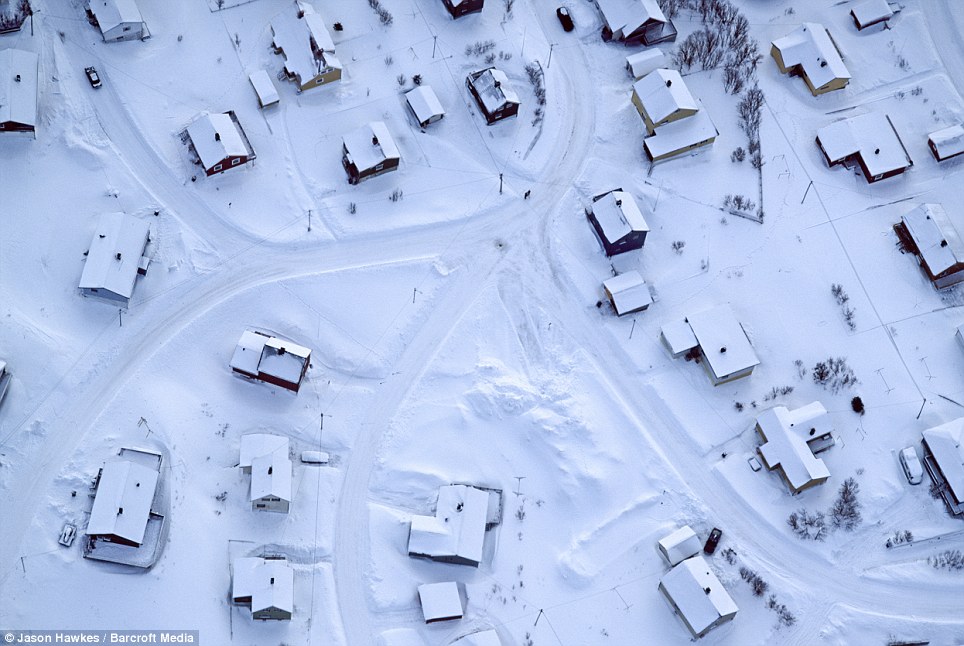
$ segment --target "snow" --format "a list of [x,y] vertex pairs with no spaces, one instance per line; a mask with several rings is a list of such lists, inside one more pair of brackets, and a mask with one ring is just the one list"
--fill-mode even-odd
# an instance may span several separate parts
[[280,97],[267,71],[262,69],[251,73],[249,79],[258,96],[259,102],[262,108],[276,104],[280,101]]
[[945,159],[951,156],[964,153],[964,126],[957,124],[936,131],[930,134],[928,139],[934,146],[940,159]]
[[90,536],[115,536],[139,545],[143,543],[149,516],[153,502],[159,477],[159,472],[127,460],[111,460],[104,465],[98,485],[86,532]]
[[653,302],[652,295],[648,286],[637,271],[630,271],[618,275],[603,282],[604,287],[611,299],[618,315],[635,312],[646,308]]
[[687,87],[678,71],[667,69],[656,69],[633,84],[633,93],[642,104],[643,108],[653,124],[659,127],[659,123],[680,111],[691,110],[698,110],[699,106]]
[[923,431],[923,437],[943,475],[952,494],[959,503],[964,502],[964,450],[961,445],[964,441],[964,418],[957,419]]
[[[825,480],[830,477],[830,472],[823,460],[814,456],[807,443],[807,437],[801,434],[805,430],[800,426],[819,427],[826,418],[826,411],[816,401],[817,407],[805,407],[792,411],[783,406],[776,406],[762,413],[757,419],[757,424],[766,441],[758,448],[769,470],[779,467],[794,493],[812,483]],[[821,428],[821,435],[826,430]]]
[[788,69],[799,65],[815,89],[820,89],[837,79],[850,79],[851,75],[835,46],[827,30],[823,25],[811,22],[802,24],[799,28],[782,38],[773,41],[773,46],[780,51],[784,66]]
[[205,170],[209,170],[227,159],[234,157],[245,156],[249,154],[239,124],[236,124],[229,113],[205,113],[188,126],[187,132]]
[[13,123],[36,127],[38,122],[38,90],[39,58],[35,53],[12,48],[0,50],[0,111],[0,124]]
[[250,605],[252,614],[271,609],[277,609],[291,614],[294,610],[294,573],[285,559],[249,557],[235,559],[232,564],[233,574],[232,595],[234,599],[251,597]]
[[867,26],[888,19],[894,15],[893,11],[886,0],[864,0],[852,6],[851,11],[856,18],[858,24],[862,26]]
[[678,152],[716,137],[719,133],[712,120],[703,106],[701,101],[697,100],[697,112],[681,119],[661,125],[656,129],[655,133],[647,137],[644,142],[645,148],[651,159],[658,159]]
[[440,118],[444,116],[444,110],[437,96],[430,86],[426,85],[420,85],[405,94],[406,101],[413,112],[419,124],[423,124],[435,119]]
[[451,646],[502,646],[502,642],[499,638],[498,633],[494,630],[485,630],[473,633],[464,636],[452,642]]
[[722,618],[730,618],[736,614],[739,609],[723,585],[702,556],[698,555],[683,561],[675,567],[660,580],[660,585],[666,595],[675,605],[694,634],[700,634]]
[[150,227],[149,223],[123,213],[108,213],[100,216],[87,255],[79,285],[80,290],[108,291],[127,301],[131,298],[145,251],[150,237]]
[[835,163],[857,154],[867,167],[869,176],[873,177],[910,166],[912,163],[895,128],[887,115],[879,112],[870,112],[836,121],[819,129],[816,134],[822,147],[831,162]]
[[661,552],[672,567],[687,559],[699,553],[701,546],[699,539],[694,531],[688,525],[684,525],[665,537],[659,540],[658,544]]
[[372,169],[390,159],[400,159],[399,150],[385,123],[378,121],[364,125],[344,135],[343,144],[348,156],[349,160],[353,162],[360,172],[365,170]]
[[418,585],[418,594],[424,618],[426,623],[450,619],[460,619],[463,615],[463,609],[458,584],[452,581]]
[[287,456],[289,452],[289,441],[287,437],[273,434],[261,433],[250,433],[241,436],[240,447],[240,457],[238,466],[244,470],[249,470],[253,463],[254,458],[276,453]]
[[922,262],[933,276],[938,276],[964,261],[964,244],[941,204],[922,204],[902,216],[901,220],[919,252]]
[[633,77],[638,80],[649,74],[658,68],[667,67],[669,60],[664,52],[656,47],[631,54],[626,57],[626,65]]

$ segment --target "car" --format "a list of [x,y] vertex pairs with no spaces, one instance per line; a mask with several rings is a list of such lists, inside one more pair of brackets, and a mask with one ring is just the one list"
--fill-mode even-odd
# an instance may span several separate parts
[[901,450],[899,454],[899,460],[904,472],[906,478],[911,485],[915,485],[922,482],[923,472],[923,468],[915,449],[912,445]]
[[68,522],[64,524],[58,541],[62,546],[70,547],[75,539],[77,529],[75,525]]
[[102,86],[102,82],[96,69],[93,66],[85,68],[85,73],[90,83],[93,88],[98,88]]
[[572,32],[574,28],[574,23],[571,16],[568,7],[563,6],[556,9],[556,14],[565,32]]
[[722,530],[714,527],[711,532],[704,546],[704,552],[711,555],[714,553],[722,536]]
[[757,472],[761,470],[762,466],[758,459],[754,456],[750,456],[747,461],[752,471]]

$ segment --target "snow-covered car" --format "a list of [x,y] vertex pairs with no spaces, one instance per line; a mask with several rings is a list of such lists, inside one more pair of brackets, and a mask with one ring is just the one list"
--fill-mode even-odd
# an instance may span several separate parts
[[923,472],[923,468],[919,458],[913,446],[909,446],[901,450],[899,456],[899,460],[905,475],[910,484],[915,485],[922,482]]
[[6,391],[11,380],[11,375],[8,371],[6,361],[0,359],[0,402],[2,402]]
[[85,67],[85,73],[90,83],[93,88],[97,88],[101,87],[102,83],[98,73],[92,65],[91,67]]
[[70,547],[75,539],[77,529],[75,525],[70,523],[65,523],[61,532],[58,542],[63,546]]
[[571,32],[574,28],[574,23],[567,7],[563,6],[556,9],[556,14],[565,32]]

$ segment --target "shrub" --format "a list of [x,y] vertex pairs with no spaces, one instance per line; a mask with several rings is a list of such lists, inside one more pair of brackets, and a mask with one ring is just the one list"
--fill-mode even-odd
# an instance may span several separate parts
[[837,497],[830,511],[833,527],[842,528],[848,531],[852,531],[862,522],[862,516],[860,510],[861,504],[857,498],[859,491],[859,485],[854,478],[850,476],[842,484]]
[[853,371],[846,363],[846,358],[838,357],[839,358],[829,357],[829,359],[816,363],[812,371],[812,375],[814,383],[830,390],[835,394],[844,388],[850,388],[859,383]]
[[802,539],[807,539],[817,541],[822,541],[826,538],[828,531],[824,514],[822,512],[808,513],[804,507],[799,510],[792,512],[788,517],[787,522],[796,535]]

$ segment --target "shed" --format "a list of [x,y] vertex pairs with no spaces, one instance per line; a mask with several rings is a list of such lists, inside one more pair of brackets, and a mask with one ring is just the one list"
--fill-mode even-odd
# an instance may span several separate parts
[[236,559],[232,563],[233,574],[232,595],[232,603],[250,607],[253,620],[290,620],[293,614],[294,580],[294,573],[285,558],[245,557]]
[[244,376],[276,385],[298,393],[310,363],[311,350],[292,342],[279,339],[258,331],[246,330],[239,341],[231,360],[230,364],[233,371]]
[[280,97],[267,71],[262,69],[254,72],[249,75],[249,80],[253,87],[258,97],[259,105],[262,109],[279,103]]
[[145,23],[135,0],[88,0],[86,9],[89,22],[100,29],[104,42],[116,42],[148,38],[150,34]]
[[384,121],[371,122],[352,131],[343,136],[342,162],[348,176],[350,184],[357,184],[361,181],[378,175],[397,170],[400,162],[400,153]]
[[674,566],[686,559],[698,554],[701,548],[700,540],[696,534],[688,525],[684,525],[659,541],[658,546],[659,550],[670,566]]
[[700,107],[686,85],[678,71],[667,69],[656,69],[633,84],[632,101],[644,122],[648,134],[652,135],[659,126],[694,115]]
[[917,256],[920,266],[936,289],[944,289],[964,281],[964,243],[941,204],[922,204],[905,214],[894,228],[903,245]]
[[100,216],[87,255],[79,286],[82,295],[99,298],[123,307],[128,307],[138,275],[146,274],[150,260],[145,254],[150,239],[150,226],[147,222],[123,213],[109,213]]
[[659,585],[660,590],[694,637],[699,638],[704,636],[712,629],[733,619],[738,611],[737,606],[703,557],[698,555],[681,562],[662,578]]
[[478,568],[482,558],[490,495],[488,491],[467,485],[448,485],[439,488],[437,505],[434,517],[417,515],[412,517],[408,546],[408,555],[443,562],[470,565]]
[[463,618],[463,607],[458,582],[442,582],[438,583],[424,584],[418,586],[418,593],[424,619],[426,624],[459,619]]
[[225,113],[204,113],[188,126],[186,132],[190,147],[196,154],[198,162],[202,167],[208,177],[246,164],[256,159],[256,155],[233,110]]
[[819,23],[805,23],[788,35],[772,42],[771,53],[781,73],[801,76],[814,96],[846,87],[851,79],[851,75],[844,62],[841,54],[827,29]]
[[648,286],[637,271],[632,270],[618,275],[603,282],[604,289],[618,316],[646,310],[652,304],[653,300]]
[[36,133],[38,118],[39,59],[36,53],[10,48],[0,51],[0,133]]
[[858,30],[862,30],[879,23],[884,23],[895,14],[886,0],[863,0],[852,7],[850,14]]
[[964,154],[964,127],[960,124],[956,124],[931,133],[928,139],[928,144],[931,151],[937,161],[943,161]]
[[586,211],[587,217],[607,256],[611,256],[642,248],[650,229],[634,197],[629,193],[618,188],[596,196]]
[[491,125],[498,121],[517,115],[520,105],[520,100],[518,95],[512,87],[505,73],[495,67],[491,67],[469,74],[466,79],[466,85],[482,112],[487,124]]
[[817,130],[816,142],[830,167],[841,165],[848,167],[859,165],[867,181],[871,183],[903,173],[913,164],[889,116],[883,113],[871,112],[839,120]]
[[432,88],[427,85],[420,85],[405,94],[407,104],[419,125],[424,128],[431,123],[441,120],[444,116],[445,112],[437,96]]
[[667,67],[669,62],[668,58],[663,51],[657,48],[652,48],[626,56],[626,67],[632,77],[637,80],[642,78],[657,69]]

